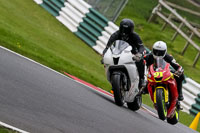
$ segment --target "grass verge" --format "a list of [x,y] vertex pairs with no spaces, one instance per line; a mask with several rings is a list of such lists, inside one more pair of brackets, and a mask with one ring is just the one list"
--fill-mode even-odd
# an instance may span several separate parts
[[0,133],[19,133],[17,132],[3,127],[0,127]]

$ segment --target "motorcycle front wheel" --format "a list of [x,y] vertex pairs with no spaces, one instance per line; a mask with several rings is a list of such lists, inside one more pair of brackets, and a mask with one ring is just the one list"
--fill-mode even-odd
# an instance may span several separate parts
[[125,93],[123,88],[123,84],[122,77],[120,74],[115,74],[117,75],[113,75],[112,78],[112,88],[114,93],[114,97],[115,103],[119,106],[123,106],[124,104],[124,93]]
[[162,88],[158,88],[157,90],[156,88],[156,104],[158,115],[161,120],[165,120],[167,115],[167,106],[165,102],[165,98],[164,91]]
[[176,109],[174,116],[171,118],[167,118],[167,122],[173,125],[178,123],[179,119],[179,111]]

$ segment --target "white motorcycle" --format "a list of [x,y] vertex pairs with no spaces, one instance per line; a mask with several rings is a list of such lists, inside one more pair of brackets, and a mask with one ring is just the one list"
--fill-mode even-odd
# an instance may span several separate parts
[[134,111],[139,109],[141,106],[142,102],[142,98],[139,92],[138,86],[139,82],[139,77],[137,69],[134,58],[135,56],[131,53],[132,47],[126,42],[121,40],[117,40],[106,52],[104,55],[103,60],[108,81],[111,83],[114,94],[115,103],[119,106],[123,106],[126,101],[128,108]]

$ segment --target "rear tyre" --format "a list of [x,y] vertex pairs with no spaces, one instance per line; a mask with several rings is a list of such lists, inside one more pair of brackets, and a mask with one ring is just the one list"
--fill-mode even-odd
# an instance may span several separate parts
[[136,96],[133,102],[131,102],[127,103],[128,108],[134,111],[139,110],[142,104],[142,97],[143,96],[139,95],[137,96]]
[[179,111],[176,110],[174,116],[171,118],[167,118],[167,122],[173,125],[178,123],[179,119]]
[[124,104],[124,94],[123,83],[122,78],[120,74],[115,74],[117,75],[113,75],[112,78],[112,86],[114,94],[115,103],[119,106],[123,106]]
[[163,89],[159,88],[156,90],[156,103],[158,115],[161,120],[165,120],[167,115],[167,106],[165,102],[165,98]]

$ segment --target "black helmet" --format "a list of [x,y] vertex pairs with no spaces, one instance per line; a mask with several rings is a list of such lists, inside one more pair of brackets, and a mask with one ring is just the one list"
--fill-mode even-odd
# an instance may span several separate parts
[[130,19],[123,19],[120,24],[120,26],[119,30],[122,37],[125,36],[126,36],[133,32],[134,30],[134,22]]

